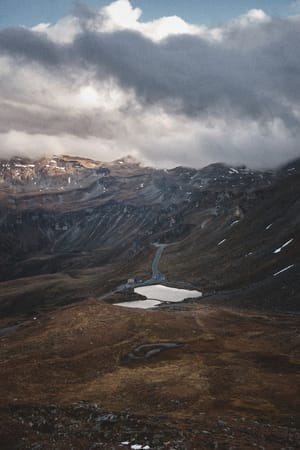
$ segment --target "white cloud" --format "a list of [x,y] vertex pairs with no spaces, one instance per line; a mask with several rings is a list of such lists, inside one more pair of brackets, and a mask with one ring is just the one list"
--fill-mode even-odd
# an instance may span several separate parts
[[[90,31],[103,32],[112,32],[124,30],[135,31],[156,42],[171,36],[182,35],[191,35],[198,36],[204,39],[212,42],[221,40],[228,31],[237,26],[249,27],[269,22],[271,19],[262,9],[253,9],[221,28],[214,27],[210,28],[204,25],[196,25],[188,23],[178,16],[174,16],[162,17],[153,21],[145,22],[141,21],[142,13],[141,9],[133,7],[129,0],[118,0],[96,11],[92,15],[84,20],[84,28]],[[68,17],[62,19],[53,25],[46,23],[42,23],[32,28],[32,30],[46,33],[53,41],[63,43],[70,43],[82,30],[82,21],[77,17]]]
[[65,44],[71,43],[74,39],[82,30],[82,28],[79,19],[75,17],[68,16],[60,20],[55,24],[53,25],[49,23],[41,23],[31,28],[33,31],[43,33],[45,34],[54,42]]
[[[84,21],[84,28],[90,31],[103,32],[112,32],[124,30],[129,30],[137,32],[150,39],[157,42],[170,36],[183,34],[198,35],[209,40],[215,40],[220,38],[221,29],[214,28],[211,29],[205,26],[193,25],[188,23],[178,16],[163,17],[149,22],[141,22],[142,11],[138,8],[134,8],[131,4],[129,0],[117,0],[109,5],[97,10]],[[54,25],[47,23],[42,23],[32,28],[33,31],[44,32],[55,42],[66,43],[70,43],[82,30],[82,21],[77,17],[73,17],[69,16],[60,20]]]
[[138,8],[134,8],[131,4],[129,0],[117,0],[108,6],[104,7],[98,15],[93,27],[98,31],[114,32],[120,30],[129,30],[138,32],[142,34],[146,37],[154,41],[158,41],[172,35],[185,34],[199,34],[206,30],[206,27],[199,27],[189,24],[182,19],[176,16],[164,17],[158,19],[150,22],[144,22],[140,21],[143,12]]
[[48,29],[51,25],[52,24],[48,22],[46,23],[42,22],[37,25],[32,27],[31,29],[34,31],[39,32],[47,32]]
[[122,29],[135,29],[142,14],[142,11],[138,8],[133,8],[131,4],[128,0],[118,0],[103,8],[102,12],[104,17],[104,25],[107,30],[112,31],[116,30],[117,28]]
[[271,19],[263,10],[259,9],[252,9],[235,21],[233,21],[237,23],[240,25],[246,26],[258,24],[262,24],[267,23],[271,21]]

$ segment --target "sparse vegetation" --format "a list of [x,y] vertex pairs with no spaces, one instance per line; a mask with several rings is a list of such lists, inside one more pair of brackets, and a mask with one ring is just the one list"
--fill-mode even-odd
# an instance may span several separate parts
[[[75,158],[61,158],[59,164],[67,168],[67,179],[55,172],[54,162],[45,176],[42,168],[48,161],[36,163],[38,184],[32,187],[24,176],[16,181],[13,172],[4,176],[5,182],[0,199],[1,221],[0,339],[1,343],[0,394],[1,443],[3,449],[127,448],[134,444],[155,449],[262,448],[273,450],[287,448],[295,450],[299,443],[299,305],[299,257],[300,251],[299,172],[289,174],[287,169],[272,173],[261,173],[215,165],[198,171],[180,168],[165,172],[143,167],[129,160],[122,163],[102,164]],[[150,279],[155,251],[154,242],[168,242],[156,269],[167,275],[165,283],[169,286],[201,290],[204,295],[200,300],[192,299],[184,303],[162,305],[159,309],[147,311],[117,307],[113,304],[142,298],[131,290],[114,293],[115,289],[129,279]],[[151,358],[126,359],[134,349],[145,345],[153,351]],[[155,352],[157,345],[172,342],[180,346]],[[286,266],[291,268],[273,276]]]

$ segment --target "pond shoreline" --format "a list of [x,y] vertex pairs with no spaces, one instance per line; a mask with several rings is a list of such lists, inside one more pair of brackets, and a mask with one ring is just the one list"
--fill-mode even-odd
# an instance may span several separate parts
[[180,289],[174,287],[170,287],[160,284],[156,284],[152,285],[133,288],[135,293],[146,297],[146,300],[138,300],[116,303],[115,305],[123,307],[132,307],[144,309],[150,309],[155,308],[163,304],[174,303],[180,303],[187,299],[193,298],[197,298],[202,297],[202,292],[196,290],[192,290]]

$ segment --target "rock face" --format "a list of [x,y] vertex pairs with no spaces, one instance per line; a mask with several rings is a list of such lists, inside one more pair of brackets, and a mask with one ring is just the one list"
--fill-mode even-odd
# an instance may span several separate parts
[[[82,277],[80,271],[110,266],[113,274],[121,273],[119,265],[129,265],[131,273],[124,272],[125,279],[134,274],[141,259],[150,264],[151,243],[162,242],[175,244],[166,252],[167,267],[163,269],[173,281],[186,281],[206,289],[207,293],[221,292],[225,300],[224,289],[256,289],[255,284],[263,282],[261,289],[272,289],[274,282],[288,277],[287,288],[290,297],[297,297],[298,285],[296,281],[299,268],[299,164],[290,165],[277,172],[257,172],[243,167],[235,168],[220,164],[214,164],[199,170],[179,167],[171,170],[158,170],[140,165],[130,158],[104,163],[76,157],[62,156],[32,161],[21,158],[0,161],[0,277],[5,292],[0,298],[0,309],[9,310],[12,299],[16,308],[16,298],[11,294],[9,281],[76,271],[76,278]],[[275,258],[273,250],[292,238],[294,242]],[[107,277],[100,276],[89,294],[97,294]],[[293,264],[292,268],[274,281],[273,274]],[[18,302],[22,297],[22,289],[18,289]],[[296,307],[293,299],[288,307]],[[241,273],[237,277],[237,267]]]

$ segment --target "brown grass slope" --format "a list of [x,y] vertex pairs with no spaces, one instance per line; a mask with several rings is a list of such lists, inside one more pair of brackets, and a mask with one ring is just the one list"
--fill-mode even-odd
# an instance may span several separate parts
[[[92,448],[92,444],[99,442],[99,448],[119,448],[120,441],[143,442],[146,438],[152,448],[200,449],[207,448],[229,448],[234,443],[237,448],[249,449],[259,445],[269,450],[285,448],[297,449],[297,426],[299,422],[299,318],[285,315],[251,313],[191,304],[182,311],[147,311],[126,309],[90,300],[76,305],[61,308],[35,320],[24,322],[17,331],[1,337],[0,392],[0,411],[3,448],[32,448],[38,444],[47,449]],[[137,345],[176,341],[183,345],[128,364],[125,358]],[[121,431],[117,423],[97,424],[97,417],[101,417],[106,411],[129,418],[134,415],[131,425]],[[161,425],[158,433],[156,424],[145,428],[147,418]],[[69,407],[75,409],[69,420]]]

